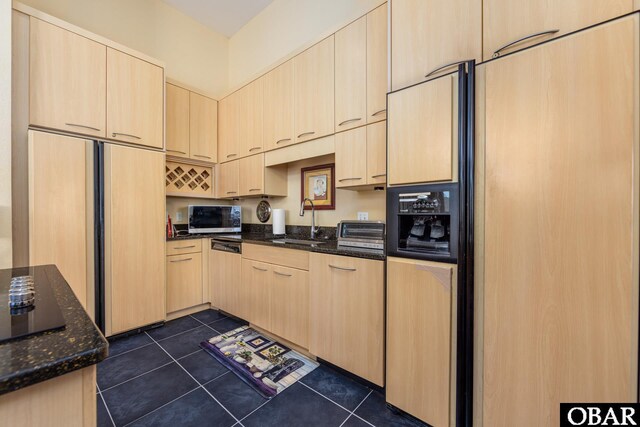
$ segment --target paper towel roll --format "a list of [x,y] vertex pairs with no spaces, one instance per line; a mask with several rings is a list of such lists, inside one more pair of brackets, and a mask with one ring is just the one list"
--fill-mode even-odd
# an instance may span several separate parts
[[285,235],[285,209],[273,209],[272,214],[273,234],[278,235]]

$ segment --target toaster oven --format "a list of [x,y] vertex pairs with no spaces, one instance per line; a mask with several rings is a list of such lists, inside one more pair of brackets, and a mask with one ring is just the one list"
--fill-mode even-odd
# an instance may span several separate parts
[[337,232],[338,246],[344,248],[354,248],[380,251],[384,251],[385,235],[385,223],[381,221],[348,220],[340,222],[337,227]]

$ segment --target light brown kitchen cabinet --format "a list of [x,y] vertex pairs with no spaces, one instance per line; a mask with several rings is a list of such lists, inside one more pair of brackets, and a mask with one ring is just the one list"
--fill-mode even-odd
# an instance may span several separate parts
[[243,314],[243,318],[253,324],[266,330],[270,330],[271,300],[270,302],[272,275],[272,265],[248,259],[242,259],[242,281],[247,297],[245,301],[247,311]]
[[[165,307],[165,200],[164,178],[165,156],[160,152],[111,144],[104,144],[105,242],[106,335],[112,335],[163,320],[166,314]],[[131,215],[131,212],[144,212],[144,215]]]
[[215,163],[217,162],[217,118],[218,116],[217,111],[218,105],[217,101],[193,92],[189,92],[189,99],[190,158],[201,161]]
[[388,91],[388,5],[385,3],[372,11],[366,15],[366,21],[367,32],[366,41],[367,45],[366,62],[367,105],[366,109],[367,113],[367,124],[386,119],[386,94]]
[[107,47],[107,138],[129,143],[158,148],[164,148],[164,70],[160,67],[117,50]]
[[517,2],[506,0],[483,0],[483,57],[485,61],[491,59],[497,50],[501,55],[536,44],[616,17],[630,12],[635,9],[633,0],[570,0],[549,2],[541,0],[528,1],[525,8]]
[[366,124],[367,114],[367,17],[364,16],[335,33],[335,133]]
[[[460,61],[475,59],[479,62],[482,54],[482,0],[454,0],[445,2],[436,0],[391,0],[391,65],[392,89],[397,90],[425,80],[426,76],[441,67]],[[507,7],[521,11],[526,17],[529,9],[513,1],[507,6],[508,0],[504,0],[499,7]],[[505,18],[498,23],[506,27],[512,24]],[[442,71],[451,71],[453,66],[447,67]]]
[[236,124],[238,127],[239,143],[239,156],[242,157],[264,152],[263,134],[263,80],[258,78],[239,90],[238,107],[238,116],[236,120]]
[[[476,212],[482,219],[476,241],[476,271],[476,290],[483,298],[476,303],[480,332],[475,371],[481,373],[482,386],[475,391],[483,425],[559,426],[558,410],[560,402],[637,402],[638,270],[638,134],[639,22],[637,13],[485,64],[477,82],[485,100],[479,113],[478,154],[482,160],[476,178],[478,193]],[[601,11],[620,2],[584,2],[590,10]],[[605,224],[604,230],[594,230],[594,225]],[[556,2],[550,10],[559,12]]]
[[287,196],[287,166],[265,167],[265,154],[258,154],[243,158],[238,161],[239,165],[239,192],[240,196],[255,196],[262,195]]
[[453,180],[456,172],[457,144],[457,72],[390,94],[388,98],[388,179],[389,185],[422,183]]
[[198,253],[189,253],[182,255],[175,255],[167,256],[166,272],[167,276],[167,294],[166,309],[167,313],[173,312],[198,305],[203,303],[202,268],[202,252]]
[[238,120],[240,103],[239,101],[240,95],[239,90],[219,101],[219,120],[218,161],[222,163],[239,158],[240,153]]
[[176,85],[166,83],[166,149],[167,155],[186,158],[190,158],[190,126],[189,91]]
[[293,59],[294,65],[294,107],[295,115],[294,128],[295,142],[300,142],[317,138],[334,133],[334,35],[331,36],[316,44],[298,55]]
[[107,65],[106,46],[36,18],[30,17],[30,29],[29,100],[29,121],[32,125],[101,137],[106,135],[106,72]]
[[264,117],[263,126],[263,134],[265,150],[270,150],[280,148],[294,143],[294,128],[293,124],[294,120],[293,99],[294,87],[293,60],[289,60],[263,76],[263,88],[264,92],[263,101],[263,113]]
[[240,288],[242,285],[242,274],[241,255],[228,252],[209,250],[209,274],[210,298],[212,305],[226,312],[236,316],[241,316],[241,307],[247,304],[247,300],[241,299]]
[[239,197],[239,169],[240,161],[231,161],[233,162],[222,163],[216,166],[216,173],[217,181],[216,186],[217,190],[216,193],[218,198],[232,198]]
[[319,357],[382,387],[384,385],[384,262],[351,257],[313,253],[309,254],[309,296],[310,328],[309,351]]
[[386,181],[386,121],[335,134],[336,188],[371,189],[373,185],[378,184],[384,185]]
[[301,270],[276,265],[272,265],[272,269],[270,302],[271,306],[270,317],[270,331],[279,336],[304,348],[308,348],[309,320],[309,272]]
[[450,426],[450,415],[456,413],[449,408],[452,403],[452,387],[455,371],[453,337],[454,332],[452,310],[454,290],[456,285],[456,265],[396,258],[387,258],[387,306],[386,397],[388,402],[433,426]]

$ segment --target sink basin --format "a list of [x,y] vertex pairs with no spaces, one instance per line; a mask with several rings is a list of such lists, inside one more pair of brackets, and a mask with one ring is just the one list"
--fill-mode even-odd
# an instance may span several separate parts
[[286,238],[282,238],[280,239],[276,239],[272,240],[273,243],[284,244],[288,244],[307,245],[312,246],[321,244],[325,244],[325,242],[315,240],[295,239]]

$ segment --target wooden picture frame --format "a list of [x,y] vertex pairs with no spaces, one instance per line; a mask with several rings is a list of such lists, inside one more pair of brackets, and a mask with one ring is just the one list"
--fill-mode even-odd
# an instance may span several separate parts
[[[335,164],[326,164],[324,165],[301,168],[301,202],[306,198],[312,199],[316,210],[335,210]],[[306,204],[304,210],[311,210],[310,204]]]

